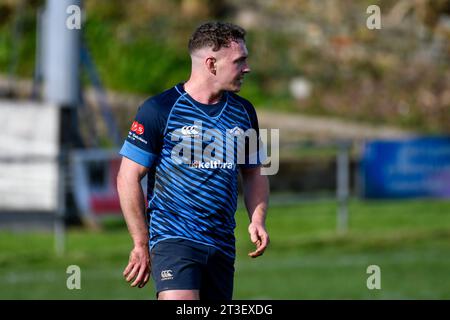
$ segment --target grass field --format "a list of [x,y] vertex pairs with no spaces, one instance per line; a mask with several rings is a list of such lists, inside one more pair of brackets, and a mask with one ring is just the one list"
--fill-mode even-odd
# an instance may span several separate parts
[[[349,231],[343,236],[335,232],[336,206],[333,201],[307,202],[275,204],[271,207],[267,223],[272,242],[270,247],[263,257],[254,260],[245,256],[252,247],[247,235],[247,217],[243,210],[237,211],[237,255],[234,299],[450,299],[450,202],[425,200],[381,202],[363,202],[355,200],[350,203]],[[67,233],[65,256],[57,257],[53,252],[53,237],[51,233],[0,233],[0,299],[154,299],[155,293],[151,283],[143,289],[130,288],[121,275],[128,258],[131,241],[122,223],[109,221],[103,232],[97,232],[73,229]],[[81,269],[81,290],[68,290],[66,286],[66,268],[70,265],[78,265]],[[381,270],[381,290],[369,290],[365,284],[369,275],[365,272],[369,265],[378,265]]]

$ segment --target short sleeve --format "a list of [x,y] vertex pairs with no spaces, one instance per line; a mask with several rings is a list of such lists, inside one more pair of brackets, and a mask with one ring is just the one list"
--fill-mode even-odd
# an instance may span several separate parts
[[154,162],[159,156],[162,148],[163,140],[163,133],[165,126],[166,120],[159,107],[152,100],[148,100],[140,106],[132,123],[126,139],[119,153],[125,157],[148,168],[150,168]]
[[248,139],[246,139],[245,154],[245,164],[242,164],[241,167],[248,168],[252,168],[256,167],[261,166],[264,161],[266,160],[267,156],[265,147],[261,139],[259,127],[257,114],[255,109],[251,103],[245,100],[246,103],[242,103],[245,109],[249,118],[252,129],[256,131],[257,137],[257,141],[256,150],[250,147]]

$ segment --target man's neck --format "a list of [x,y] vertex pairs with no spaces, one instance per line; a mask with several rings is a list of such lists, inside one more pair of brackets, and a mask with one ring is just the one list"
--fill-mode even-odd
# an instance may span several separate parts
[[218,103],[221,99],[224,91],[214,89],[212,85],[207,83],[208,82],[197,81],[191,78],[184,84],[184,90],[195,100],[203,104],[214,104]]

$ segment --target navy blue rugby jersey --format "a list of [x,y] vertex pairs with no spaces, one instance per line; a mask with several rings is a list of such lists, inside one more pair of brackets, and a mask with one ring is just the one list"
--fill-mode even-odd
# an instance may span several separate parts
[[235,254],[235,214],[237,203],[238,190],[237,181],[239,168],[259,166],[266,156],[262,150],[256,113],[251,103],[231,92],[225,92],[220,102],[213,105],[205,105],[196,101],[185,92],[182,83],[156,96],[147,99],[139,108],[135,119],[119,154],[149,168],[147,193],[150,245],[151,249],[157,242],[170,238],[183,238],[218,248],[227,255],[234,258]]

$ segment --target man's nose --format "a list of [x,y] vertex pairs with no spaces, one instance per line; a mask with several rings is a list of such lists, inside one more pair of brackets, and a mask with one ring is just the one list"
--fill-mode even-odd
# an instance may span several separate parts
[[243,73],[247,73],[251,72],[251,70],[248,64],[245,64],[245,65],[242,71]]

